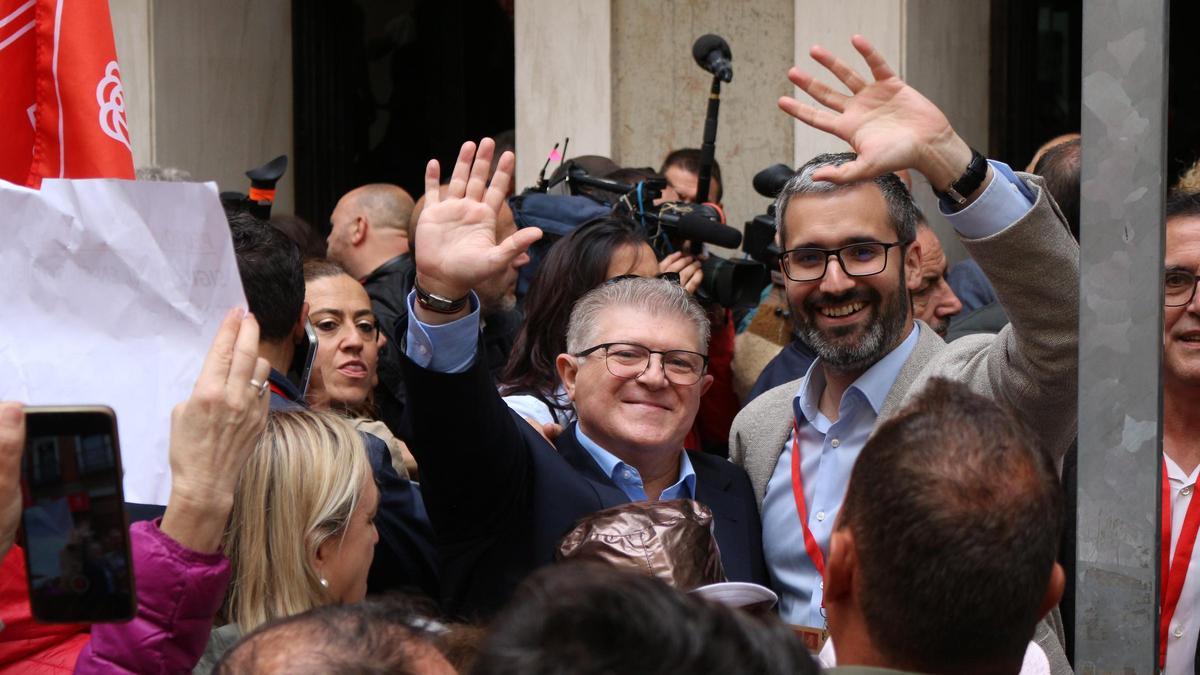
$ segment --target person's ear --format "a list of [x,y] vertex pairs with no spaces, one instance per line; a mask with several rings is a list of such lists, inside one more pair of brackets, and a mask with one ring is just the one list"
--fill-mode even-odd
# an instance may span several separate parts
[[712,384],[714,380],[714,376],[706,373],[700,381],[699,383],[700,387],[700,395],[702,396],[708,391]]
[[358,215],[354,220],[350,227],[350,241],[352,245],[357,246],[363,242],[366,236],[369,226],[368,221],[363,217]]
[[1065,587],[1065,573],[1061,565],[1056,561],[1053,566],[1051,574],[1047,584],[1046,592],[1038,613],[1039,619],[1045,617],[1052,609],[1058,605],[1063,595]]
[[558,355],[555,362],[560,381],[563,385],[569,399],[574,402],[576,378],[579,366],[577,358],[569,354],[564,353]]
[[852,595],[854,578],[857,572],[857,551],[852,532],[847,526],[833,531],[830,540],[829,556],[826,561],[823,595],[826,603],[847,603]]
[[922,252],[919,241],[914,241],[907,246],[904,252],[905,272],[905,282],[906,286],[910,291],[914,291],[921,286],[921,271],[920,267]]

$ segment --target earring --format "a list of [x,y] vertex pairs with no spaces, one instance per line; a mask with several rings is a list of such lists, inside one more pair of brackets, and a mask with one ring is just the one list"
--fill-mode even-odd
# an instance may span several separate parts
[[320,577],[319,581],[320,585],[324,588],[328,588],[329,587],[329,583],[328,582],[324,577]]

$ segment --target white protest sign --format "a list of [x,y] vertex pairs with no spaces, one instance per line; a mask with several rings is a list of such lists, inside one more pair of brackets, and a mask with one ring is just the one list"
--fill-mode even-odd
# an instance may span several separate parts
[[0,400],[17,400],[31,405],[102,404],[111,406],[117,415],[126,502],[165,505],[170,489],[168,446],[171,409],[187,398],[221,318],[230,307],[246,306],[229,232],[215,184],[94,180],[44,180],[40,192],[0,181],[0,226],[4,243],[0,250],[0,304],[6,324],[0,332]]

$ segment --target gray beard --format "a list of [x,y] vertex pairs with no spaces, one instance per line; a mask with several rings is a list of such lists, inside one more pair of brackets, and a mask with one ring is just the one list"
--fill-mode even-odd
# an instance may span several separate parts
[[826,365],[841,371],[862,372],[880,360],[903,339],[902,333],[904,326],[909,302],[906,288],[902,284],[889,303],[874,302],[877,313],[860,339],[852,343],[846,343],[833,339],[846,335],[847,331],[835,329],[829,334],[821,330],[808,318],[817,311],[813,308],[810,313],[793,312],[799,336],[814,350],[821,361]]

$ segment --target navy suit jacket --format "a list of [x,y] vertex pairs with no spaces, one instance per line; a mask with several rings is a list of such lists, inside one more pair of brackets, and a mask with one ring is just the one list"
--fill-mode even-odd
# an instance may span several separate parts
[[[475,364],[464,373],[446,374],[425,370],[404,357],[404,375],[410,394],[405,414],[410,447],[421,468],[421,488],[435,533],[440,562],[443,605],[448,612],[473,618],[492,614],[506,603],[517,585],[534,569],[552,562],[560,540],[585,515],[630,501],[575,439],[574,424],[559,435],[557,450],[503,402],[483,360],[477,356]],[[751,484],[743,469],[720,457],[689,451],[696,476],[695,498],[713,512],[715,533],[728,580],[767,583],[761,543],[761,525]]]

